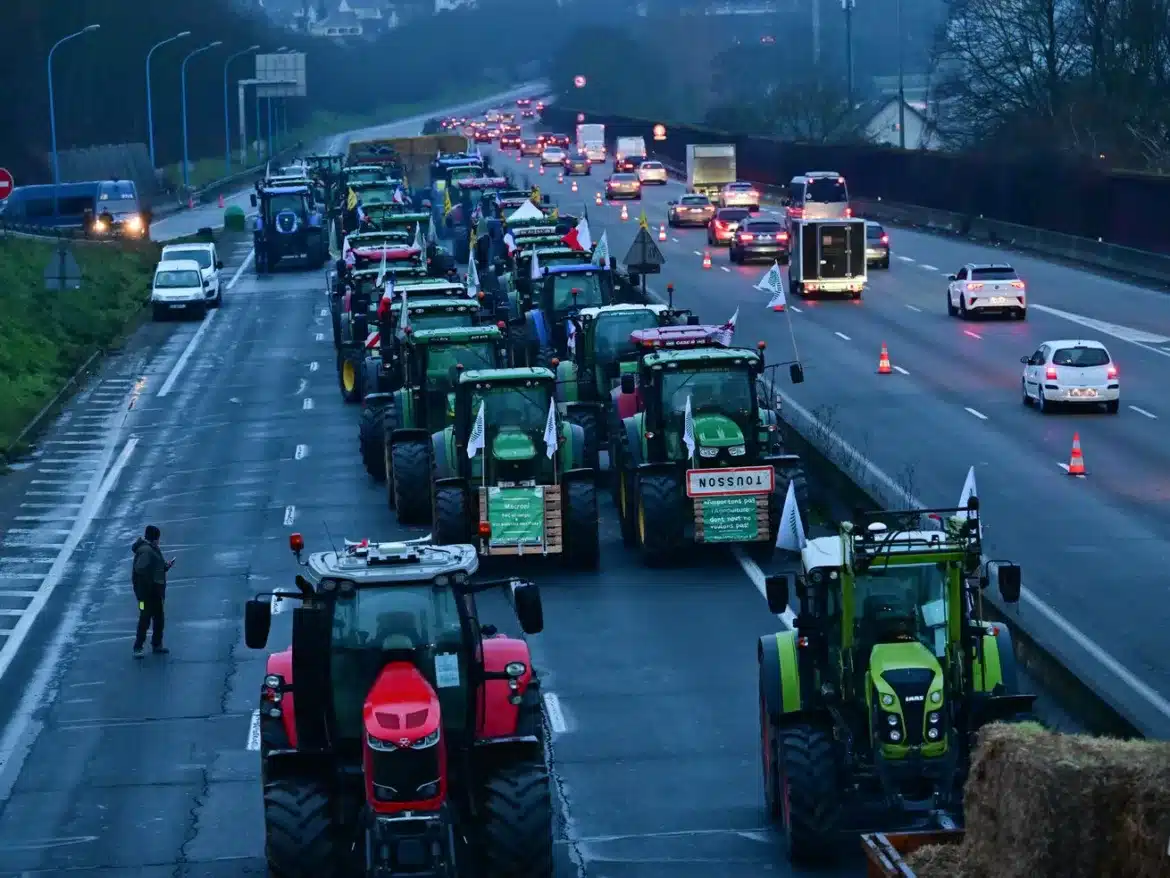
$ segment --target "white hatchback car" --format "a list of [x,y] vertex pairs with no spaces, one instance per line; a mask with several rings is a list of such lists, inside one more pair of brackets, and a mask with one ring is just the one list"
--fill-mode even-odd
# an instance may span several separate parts
[[199,263],[193,259],[178,259],[159,263],[155,273],[150,296],[154,320],[161,320],[172,314],[192,314],[199,318],[205,317],[209,305],[207,283],[204,279]]
[[160,256],[160,262],[166,262],[189,259],[198,262],[206,286],[208,305],[212,307],[218,307],[222,304],[223,282],[221,275],[224,265],[220,259],[214,242],[194,242],[185,244],[165,245]]
[[668,175],[666,167],[661,162],[651,160],[643,161],[637,168],[636,173],[640,183],[644,184],[651,183],[662,185],[667,185],[668,181]]
[[1043,413],[1047,413],[1056,405],[1103,405],[1109,413],[1118,413],[1120,395],[1119,372],[1106,347],[1101,342],[1081,340],[1056,340],[1044,342],[1030,357],[1023,357],[1022,398],[1025,405],[1035,405]]
[[753,184],[746,182],[737,182],[725,185],[719,194],[719,206],[724,207],[737,207],[746,208],[754,212],[760,210],[760,193]]
[[1026,319],[1027,309],[1026,284],[1011,265],[1004,263],[991,264],[966,264],[957,273],[948,276],[947,309],[949,315],[961,317],[965,319],[978,314],[1009,314],[1021,320]]

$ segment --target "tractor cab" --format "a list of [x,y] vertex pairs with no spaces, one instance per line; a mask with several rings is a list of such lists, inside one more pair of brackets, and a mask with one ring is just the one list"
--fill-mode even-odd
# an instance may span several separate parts
[[315,200],[311,184],[306,181],[287,186],[259,185],[250,198],[252,206],[257,208],[253,229],[256,271],[261,274],[270,272],[284,259],[302,259],[308,268],[320,268],[328,259],[328,247],[324,233],[324,217]]
[[319,154],[305,156],[305,163],[311,174],[325,180],[336,180],[344,170],[345,156],[338,154]]
[[588,261],[589,254],[570,250],[572,257],[566,256],[563,263],[547,265],[541,260],[541,278],[532,282],[532,305],[525,314],[529,362],[550,363],[553,358],[564,359],[568,357],[569,327],[583,308],[603,307],[613,303],[612,277],[608,271]]
[[347,240],[353,256],[355,268],[380,267],[384,255],[388,264],[397,266],[403,263],[418,263],[422,252],[412,245],[412,236],[405,232],[375,232],[352,233]]
[[461,177],[453,182],[453,187],[452,201],[460,200],[474,208],[483,208],[483,200],[506,187],[508,182],[505,177],[483,176]]
[[431,163],[431,180],[433,188],[438,192],[442,192],[458,180],[478,177],[483,175],[484,163],[482,157],[469,155],[442,157]]
[[499,326],[452,327],[415,330],[409,338],[406,353],[407,384],[416,394],[413,403],[419,410],[418,427],[427,431],[427,437],[453,422],[455,413],[455,386],[460,372],[508,368],[508,354],[505,335]]
[[[858,828],[885,830],[930,826],[939,811],[961,820],[961,797],[977,730],[988,722],[1021,719],[1030,714],[1036,696],[1019,694],[1010,630],[981,618],[982,592],[995,579],[1005,604],[1019,601],[1021,569],[1012,563],[983,561],[978,500],[973,497],[968,507],[860,513],[857,523],[841,522],[835,535],[809,539],[799,554],[797,571],[767,580],[767,598],[773,608],[793,600],[797,611],[794,629],[760,639],[761,649],[772,651],[761,665],[761,687],[774,730],[764,770],[783,771],[783,748],[790,744],[820,755],[811,765],[790,767],[791,801],[813,809],[810,813],[795,812],[789,817],[798,853],[824,853],[837,833]],[[832,761],[842,789],[856,790],[843,807],[821,812],[819,798],[807,798],[810,777],[830,770]],[[781,698],[772,673],[792,675],[794,699]],[[804,749],[809,736],[825,735],[830,747]],[[826,812],[835,819],[821,823]]]
[[581,266],[589,264],[589,254],[565,246],[558,237],[555,242],[550,239],[546,242],[549,246],[535,246],[535,242],[528,242],[534,245],[532,249],[519,250],[514,254],[513,267],[513,278],[517,293],[517,312],[514,316],[518,317],[530,309],[539,305],[540,284],[533,278],[532,262],[535,255],[541,270],[542,278],[545,270],[559,266]]
[[609,392],[615,388],[622,374],[636,374],[638,359],[645,353],[644,334],[655,334],[661,329],[689,329],[692,322],[696,324],[698,319],[688,311],[675,309],[659,304],[613,304],[604,306],[582,308],[572,322],[569,347],[570,360],[564,366],[572,364],[573,378],[578,384],[592,384],[597,390],[598,398],[609,399]]
[[[518,873],[515,858],[492,848],[490,820],[512,820],[492,807],[525,803],[491,801],[493,783],[518,772],[548,781],[544,767],[539,692],[525,641],[501,635],[480,620],[475,595],[493,588],[507,591],[524,633],[541,632],[544,618],[536,585],[520,579],[474,582],[479,560],[472,545],[437,547],[420,543],[375,543],[365,540],[309,556],[296,579],[297,590],[260,595],[245,604],[245,641],[253,649],[266,647],[274,602],[294,602],[291,647],[269,656],[261,693],[261,751],[268,861],[275,874],[452,874],[458,859],[493,862],[503,853],[507,866],[488,873],[497,877]],[[551,814],[534,813],[529,803],[525,817],[540,824],[522,843],[548,849],[551,876]],[[294,533],[289,540],[299,560],[304,540]]]
[[372,206],[390,205],[395,204],[395,194],[399,190],[400,182],[396,180],[384,179],[375,182],[353,183],[350,187],[360,199],[364,210],[368,211]]
[[390,170],[379,164],[357,164],[346,167],[344,171],[345,184],[350,187],[365,184],[384,184],[391,176]]

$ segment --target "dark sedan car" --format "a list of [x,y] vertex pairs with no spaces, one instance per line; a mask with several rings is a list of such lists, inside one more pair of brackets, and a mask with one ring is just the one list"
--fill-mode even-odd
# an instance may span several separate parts
[[606,198],[612,200],[623,198],[641,200],[641,185],[635,174],[625,173],[611,175],[606,182]]
[[789,234],[781,223],[771,219],[748,219],[738,226],[729,248],[729,258],[732,263],[743,264],[755,260],[778,261],[786,264],[789,259]]
[[538,157],[543,153],[544,147],[544,142],[535,138],[525,138],[521,141],[520,148],[520,152],[522,156],[529,156]]
[[706,195],[696,194],[686,194],[680,200],[668,202],[668,222],[671,227],[691,226],[705,226],[714,218],[715,208]]
[[729,245],[740,224],[750,218],[751,214],[747,208],[719,208],[708,225],[707,241],[710,246]]
[[564,162],[564,173],[569,176],[576,175],[591,175],[591,171],[592,163],[584,152],[574,151],[567,156]]
[[545,135],[545,141],[546,145],[557,146],[568,150],[571,145],[571,139],[569,135],[565,134],[550,133]]
[[490,143],[494,140],[496,133],[495,129],[485,128],[476,128],[473,138],[475,143]]
[[519,150],[521,146],[521,137],[516,134],[505,134],[501,136],[499,144],[500,148],[506,150]]

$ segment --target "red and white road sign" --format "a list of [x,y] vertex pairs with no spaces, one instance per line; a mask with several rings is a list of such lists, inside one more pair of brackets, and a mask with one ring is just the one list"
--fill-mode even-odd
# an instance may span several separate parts
[[12,193],[14,186],[14,177],[6,168],[0,168],[0,201],[4,200]]

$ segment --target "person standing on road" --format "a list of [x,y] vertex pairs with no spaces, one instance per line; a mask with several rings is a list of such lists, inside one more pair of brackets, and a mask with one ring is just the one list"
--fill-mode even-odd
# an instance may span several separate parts
[[152,653],[165,654],[170,651],[163,646],[164,620],[164,607],[167,573],[174,565],[176,559],[166,560],[159,545],[161,534],[160,529],[152,524],[145,528],[144,537],[136,540],[132,547],[134,557],[132,579],[135,596],[138,602],[139,616],[133,653],[136,658],[142,658],[147,631],[152,628]]

